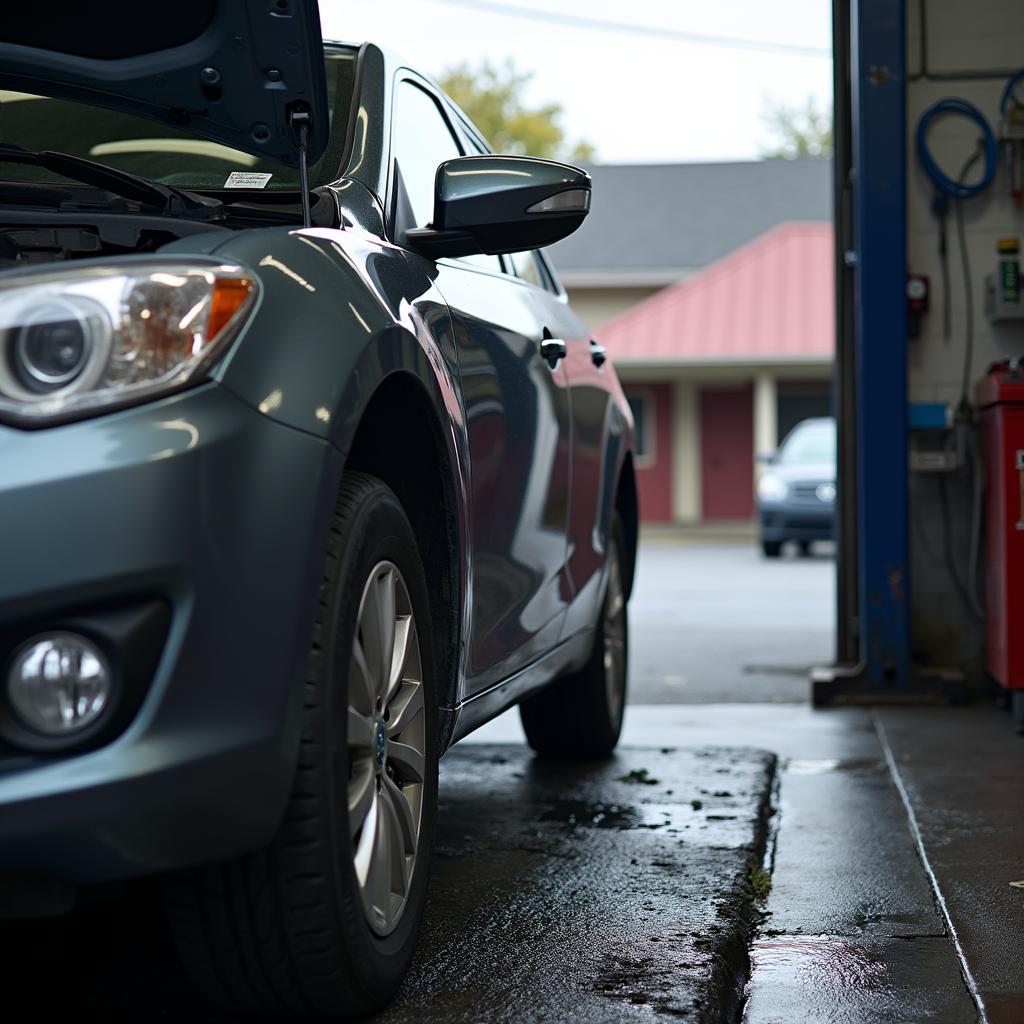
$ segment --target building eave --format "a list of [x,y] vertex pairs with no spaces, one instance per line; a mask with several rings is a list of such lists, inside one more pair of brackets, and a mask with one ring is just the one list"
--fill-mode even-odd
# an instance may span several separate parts
[[690,267],[680,268],[649,269],[633,271],[610,270],[590,271],[575,271],[556,268],[561,284],[568,289],[645,288],[662,288],[682,281],[693,275],[699,268]]
[[745,355],[741,354],[726,359],[711,357],[682,358],[669,360],[657,358],[648,359],[618,358],[611,352],[612,361],[617,369],[660,369],[671,370],[689,368],[710,368],[747,369],[796,366],[830,368],[834,361],[834,356],[797,354],[791,355],[766,356],[762,353]]

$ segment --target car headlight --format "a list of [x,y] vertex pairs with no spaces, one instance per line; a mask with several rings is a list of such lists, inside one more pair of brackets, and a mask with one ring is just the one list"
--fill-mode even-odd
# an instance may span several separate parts
[[161,395],[185,385],[203,371],[239,329],[256,298],[257,284],[253,276],[237,266],[164,263],[137,264],[133,267],[70,269],[0,281],[0,416],[26,424],[39,424],[86,415]]
[[784,481],[773,475],[769,474],[765,474],[760,479],[758,483],[758,495],[762,500],[771,501],[781,501],[786,498],[788,491],[788,486]]

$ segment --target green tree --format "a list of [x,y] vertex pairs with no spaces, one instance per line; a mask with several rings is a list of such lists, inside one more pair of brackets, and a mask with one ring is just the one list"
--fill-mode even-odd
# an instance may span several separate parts
[[477,68],[462,64],[447,70],[440,78],[441,87],[471,119],[497,152],[556,159],[563,158],[578,162],[592,161],[595,155],[594,148],[586,141],[578,141],[572,146],[568,145],[560,122],[563,110],[560,104],[550,103],[532,109],[524,104],[523,91],[532,78],[531,74],[518,72],[511,60],[499,67],[486,60]]
[[762,119],[774,138],[772,144],[763,150],[763,156],[793,159],[799,157],[831,157],[833,149],[833,119],[831,107],[820,109],[812,96],[801,105],[792,106],[773,100],[765,100]]

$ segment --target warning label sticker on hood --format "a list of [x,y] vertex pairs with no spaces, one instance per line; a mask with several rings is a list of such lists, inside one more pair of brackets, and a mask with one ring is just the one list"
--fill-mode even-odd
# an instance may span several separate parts
[[234,171],[229,174],[224,186],[226,188],[264,189],[272,177],[272,173]]

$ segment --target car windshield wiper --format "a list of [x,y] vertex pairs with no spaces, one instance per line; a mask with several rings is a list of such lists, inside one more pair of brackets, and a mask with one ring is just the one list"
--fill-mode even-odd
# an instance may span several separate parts
[[31,151],[15,145],[0,144],[0,162],[17,163],[41,167],[69,179],[100,188],[115,195],[150,206],[154,206],[167,214],[205,220],[220,219],[223,215],[223,205],[220,201],[167,185],[78,156],[54,151]]

